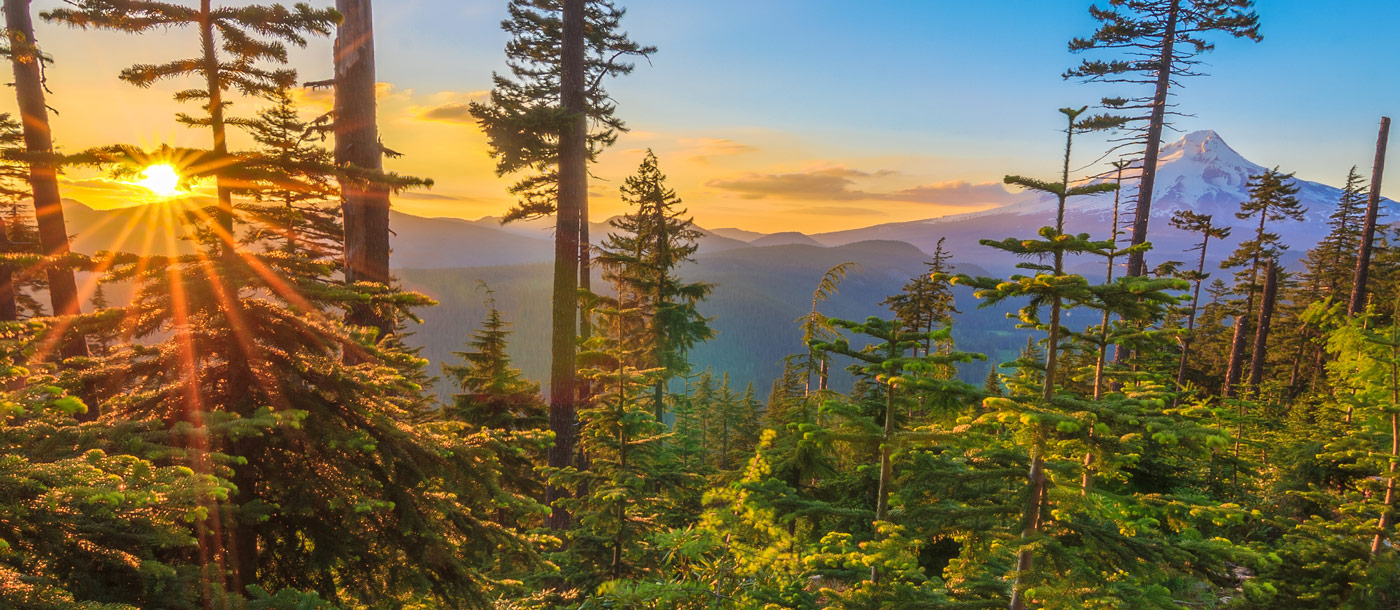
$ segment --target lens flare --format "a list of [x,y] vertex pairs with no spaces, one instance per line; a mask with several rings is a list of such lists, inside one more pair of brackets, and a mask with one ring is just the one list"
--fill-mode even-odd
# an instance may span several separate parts
[[180,185],[181,177],[178,171],[174,166],[167,164],[158,164],[149,166],[143,170],[140,180],[133,183],[149,190],[157,196],[168,198],[181,194]]

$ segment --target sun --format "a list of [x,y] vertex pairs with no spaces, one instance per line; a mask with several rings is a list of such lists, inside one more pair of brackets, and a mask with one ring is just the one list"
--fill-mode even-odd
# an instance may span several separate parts
[[182,193],[180,188],[181,177],[177,169],[169,164],[155,164],[144,169],[139,180],[133,183],[149,190],[157,196],[167,198],[176,196]]

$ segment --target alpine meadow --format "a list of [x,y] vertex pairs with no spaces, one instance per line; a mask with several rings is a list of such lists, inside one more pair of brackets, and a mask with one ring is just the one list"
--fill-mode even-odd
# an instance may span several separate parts
[[1385,183],[1392,113],[1400,112],[1400,4],[1390,0],[1194,0],[920,1],[762,0],[0,0],[11,79],[0,93],[0,610],[1400,610],[1400,190]]

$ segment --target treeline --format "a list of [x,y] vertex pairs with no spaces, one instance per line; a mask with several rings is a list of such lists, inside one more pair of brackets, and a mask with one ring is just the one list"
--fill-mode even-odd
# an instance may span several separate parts
[[[1285,270],[1277,227],[1303,215],[1291,175],[1272,169],[1253,177],[1237,216],[1255,228],[1218,269],[1207,269],[1210,249],[1228,235],[1219,219],[1184,211],[1170,222],[1201,237],[1193,252],[1156,253],[1147,239],[1155,158],[1175,90],[1218,35],[1259,40],[1258,18],[1248,0],[1130,0],[1090,9],[1103,28],[1069,48],[1105,53],[1065,77],[1150,86],[1150,94],[1103,99],[1107,114],[1064,108],[1065,154],[1053,179],[1008,176],[1006,182],[1053,196],[1057,213],[1036,233],[983,242],[1024,259],[1017,274],[999,278],[966,276],[943,248],[886,303],[888,314],[857,321],[827,317],[822,308],[854,268],[836,265],[812,289],[810,312],[793,322],[803,333],[771,387],[737,387],[722,370],[695,371],[687,354],[714,335],[704,303],[717,287],[683,277],[699,234],[652,153],[620,187],[629,208],[595,249],[587,233],[589,165],[626,128],[603,85],[655,51],[622,31],[623,10],[607,0],[511,0],[507,65],[487,102],[472,106],[504,174],[517,175],[515,217],[556,216],[552,364],[547,398],[509,360],[510,316],[482,286],[487,315],[442,373],[457,389],[446,401],[433,398],[428,364],[400,340],[428,298],[399,289],[388,275],[388,195],[431,182],[385,172],[373,117],[373,41],[367,0],[341,0],[337,8],[76,0],[42,15],[55,24],[140,34],[161,29],[192,53],[128,67],[119,76],[137,87],[179,77],[200,83],[175,95],[194,109],[177,120],[210,137],[207,150],[106,146],[71,155],[54,154],[28,2],[4,2],[22,120],[0,121],[6,255],[0,276],[0,606],[19,608],[1390,608],[1398,604],[1394,512],[1400,443],[1400,263],[1394,228],[1378,220],[1387,120],[1369,187],[1354,171],[1330,216],[1331,234],[1308,251],[1303,269]],[[197,247],[189,256],[67,252],[57,171],[82,164],[125,178],[162,163],[214,186],[215,196],[159,206]],[[976,385],[957,375],[987,358],[955,346],[956,285],[974,288],[981,307],[1013,306],[1025,348]],[[337,31],[334,114],[307,120],[295,104],[286,48]],[[1117,134],[1123,155],[1104,175],[1074,177],[1076,136],[1102,129]],[[1065,213],[1084,195],[1115,194],[1115,217],[1099,236],[1065,233]],[[74,270],[135,288],[131,302],[78,304]],[[832,390],[835,370],[856,378],[851,392]],[[232,131],[245,131],[253,148],[232,149]],[[1102,280],[1065,271],[1102,264]]]

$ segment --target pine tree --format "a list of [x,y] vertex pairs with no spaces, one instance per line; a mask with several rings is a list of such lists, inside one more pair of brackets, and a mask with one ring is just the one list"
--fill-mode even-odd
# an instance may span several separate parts
[[[550,467],[563,468],[573,459],[577,393],[576,336],[587,333],[587,316],[579,311],[577,293],[589,289],[588,186],[587,166],[605,148],[613,144],[625,125],[615,114],[616,106],[601,85],[605,77],[627,75],[635,67],[621,59],[655,53],[655,48],[636,44],[619,28],[624,12],[609,0],[509,0],[510,17],[501,25],[512,37],[506,48],[508,75],[494,74],[490,103],[472,105],[470,109],[489,139],[498,175],[525,174],[511,189],[519,204],[505,215],[507,220],[556,215],[553,297],[550,394],[551,426],[557,440],[549,455]],[[566,528],[568,515],[558,510],[551,518],[551,528]]]
[[[28,183],[29,170],[26,164],[6,160],[0,162],[0,204],[5,208],[0,220],[0,254],[38,253],[34,248],[25,246],[30,234],[28,218],[20,212],[20,202],[31,194]],[[13,322],[20,318],[24,297],[22,287],[26,274],[24,268],[7,261],[0,263],[0,322]],[[7,158],[22,150],[22,134],[19,124],[8,114],[0,114],[0,150]]]
[[1277,233],[1267,231],[1268,223],[1288,220],[1301,221],[1306,211],[1297,197],[1298,189],[1292,174],[1283,174],[1273,168],[1251,178],[1247,186],[1251,198],[1242,203],[1236,217],[1242,220],[1259,219],[1252,239],[1242,242],[1231,255],[1219,264],[1222,269],[1240,269],[1235,274],[1236,292],[1244,292],[1243,308],[1236,318],[1229,362],[1222,394],[1229,397],[1240,381],[1245,356],[1247,333],[1250,328],[1249,319],[1254,314],[1255,300],[1262,288],[1261,275],[1265,262],[1278,258],[1287,247]]
[[[946,283],[934,282],[931,275],[952,273],[953,267],[949,262],[951,255],[943,247],[946,238],[940,238],[931,261],[925,263],[927,271],[907,281],[899,294],[888,296],[881,304],[889,308],[905,326],[905,331],[926,333],[938,328],[951,324],[953,316],[962,313],[957,310],[951,289]],[[923,345],[925,356],[931,353],[932,345]]]
[[581,372],[598,390],[580,416],[582,423],[579,448],[587,457],[588,469],[569,467],[552,471],[551,485],[581,490],[577,497],[561,500],[558,507],[574,516],[578,523],[567,533],[564,575],[570,585],[589,591],[604,581],[638,577],[654,571],[650,538],[661,526],[659,515],[670,503],[661,491],[678,488],[688,477],[674,468],[665,449],[665,426],[651,417],[643,397],[661,370],[636,368],[632,364],[650,343],[636,340],[628,330],[642,314],[635,304],[622,299],[607,299],[590,309],[600,332],[588,340],[579,360],[586,368]]
[[1171,219],[1171,225],[1180,230],[1201,235],[1201,241],[1190,249],[1201,252],[1196,271],[1183,275],[1183,278],[1193,283],[1192,298],[1188,311],[1185,333],[1181,339],[1181,356],[1175,383],[1180,387],[1185,383],[1187,364],[1190,357],[1196,318],[1200,305],[1200,294],[1202,283],[1211,276],[1204,271],[1209,243],[1212,238],[1219,240],[1230,236],[1231,228],[1214,225],[1212,216],[1188,210],[1182,210],[1175,213]]
[[[1124,58],[1108,60],[1086,59],[1077,67],[1066,72],[1063,76],[1091,82],[1124,83],[1140,86],[1153,85],[1152,95],[1104,98],[1104,107],[1136,115],[1133,123],[1146,123],[1134,127],[1133,143],[1141,146],[1143,161],[1131,243],[1136,247],[1146,243],[1162,134],[1172,112],[1169,100],[1181,77],[1199,75],[1197,55],[1215,49],[1206,37],[1212,34],[1224,34],[1257,42],[1261,40],[1258,15],[1253,11],[1254,0],[1110,0],[1107,7],[1090,6],[1089,14],[1103,25],[1089,38],[1074,38],[1069,44],[1070,51],[1113,50],[1122,54]],[[1130,253],[1128,272],[1132,277],[1146,274],[1143,251]]]
[[[45,95],[43,65],[49,60],[38,47],[28,0],[9,0],[4,3],[7,44],[3,51],[11,60],[15,78],[14,84],[20,112],[26,158],[29,165],[29,181],[34,203],[34,215],[38,231],[38,241],[43,253],[52,259],[47,267],[47,283],[53,314],[57,316],[75,315],[81,312],[73,269],[60,259],[70,258],[69,234],[65,221],[57,175],[59,167],[54,158],[53,137],[49,122],[49,108]],[[63,357],[87,356],[86,339],[75,335],[63,338],[59,350]],[[87,417],[96,417],[97,410],[95,405]]]
[[[334,112],[333,129],[335,140],[334,162],[341,170],[337,177],[343,198],[344,254],[344,272],[347,283],[369,282],[387,286],[390,282],[390,239],[389,216],[391,187],[381,179],[384,156],[393,154],[382,145],[377,125],[377,107],[378,83],[375,70],[375,49],[371,0],[336,0],[336,8],[340,15],[335,44]],[[393,320],[381,309],[365,304],[352,304],[347,317],[352,324],[376,327],[381,338],[393,332]]]
[[[1068,176],[1074,135],[1091,127],[1097,120],[1079,121],[1082,109],[1061,109],[1068,122],[1063,170],[1058,184],[1010,175],[1006,181],[1058,197],[1055,225],[1040,230],[1041,240],[984,240],[983,244],[1025,257],[1051,257],[1050,264],[1024,262],[1018,266],[1036,272],[1032,277],[1017,275],[1007,280],[958,276],[954,281],[974,286],[985,307],[1011,299],[1029,299],[1019,314],[1023,327],[1047,332],[1044,366],[1033,366],[1031,376],[1024,380],[1033,384],[1039,376],[1039,387],[1013,383],[1009,397],[986,400],[991,413],[982,417],[1000,423],[1020,421],[1029,463],[1015,571],[1017,579],[1011,590],[1011,609],[1025,608],[1029,596],[1048,597],[1047,577],[1032,570],[1035,551],[1048,527],[1094,527],[1100,516],[1091,511],[1071,519],[1064,508],[1055,510],[1064,518],[1052,519],[1048,469],[1058,460],[1071,460],[1105,473],[1115,462],[1103,441],[1114,438],[1109,423],[1125,425],[1136,421],[1123,415],[1151,403],[1141,399],[1116,400],[1107,404],[1073,398],[1061,391],[1061,355],[1067,335],[1061,321],[1066,308],[1083,307],[1109,310],[1129,322],[1147,324],[1161,319],[1174,298],[1166,291],[1183,287],[1178,280],[1129,277],[1101,286],[1090,285],[1083,277],[1065,272],[1068,256],[1108,253],[1111,243],[1091,241],[1088,235],[1068,235],[1063,232],[1066,205],[1069,198],[1114,190],[1115,183],[1091,183],[1073,187]],[[1063,436],[1073,436],[1084,445],[1077,455],[1060,453],[1068,448]],[[1082,477],[1081,496],[1087,498],[1093,477],[1086,472]],[[1129,253],[1147,248],[1135,245],[1120,252]],[[1110,545],[1127,543],[1122,539],[1102,542]],[[1048,305],[1049,318],[1040,317]],[[1073,541],[1079,534],[1067,535]]]
[[[301,118],[299,110],[287,91],[273,93],[272,103],[244,126],[258,146],[256,161],[245,166],[244,174],[257,188],[235,190],[235,194],[251,198],[251,204],[240,207],[239,212],[246,216],[255,216],[260,229],[269,230],[280,241],[279,250],[337,264],[343,256],[344,231],[338,204],[340,191],[335,181],[336,167],[332,154],[317,143],[315,125]],[[250,231],[241,238],[246,243],[270,241],[266,235]]]
[[633,206],[633,211],[610,220],[611,232],[600,247],[595,263],[604,270],[604,278],[637,298],[651,344],[645,364],[633,364],[663,370],[653,389],[653,413],[658,422],[664,421],[666,385],[671,379],[688,371],[687,353],[696,343],[710,339],[714,333],[696,307],[714,289],[710,283],[686,282],[676,274],[681,265],[692,260],[701,234],[679,206],[681,201],[666,184],[655,156],[649,149],[636,174],[628,178],[620,189],[623,201]]
[[[9,608],[194,607],[199,603],[199,570],[180,559],[199,550],[186,522],[201,517],[208,506],[231,493],[227,481],[211,473],[196,473],[179,463],[189,453],[163,442],[168,438],[159,422],[146,419],[79,424],[74,418],[88,407],[61,389],[50,365],[31,369],[19,366],[43,335],[39,323],[6,323],[0,345],[0,381],[6,389],[0,399],[0,513],[0,605]],[[211,455],[220,474],[228,474],[225,462]]]
[[[470,351],[454,352],[463,364],[442,364],[443,372],[460,392],[452,395],[450,404],[444,406],[444,418],[469,424],[474,429],[482,429],[493,436],[493,446],[501,469],[499,476],[504,490],[537,502],[544,501],[543,485],[535,470],[548,444],[543,435],[548,423],[547,407],[541,399],[539,384],[523,378],[521,371],[513,366],[507,350],[510,331],[501,311],[497,308],[493,293],[487,288],[487,314],[482,326],[467,343]],[[499,512],[498,517],[506,527],[528,524],[527,515],[507,515]]]

